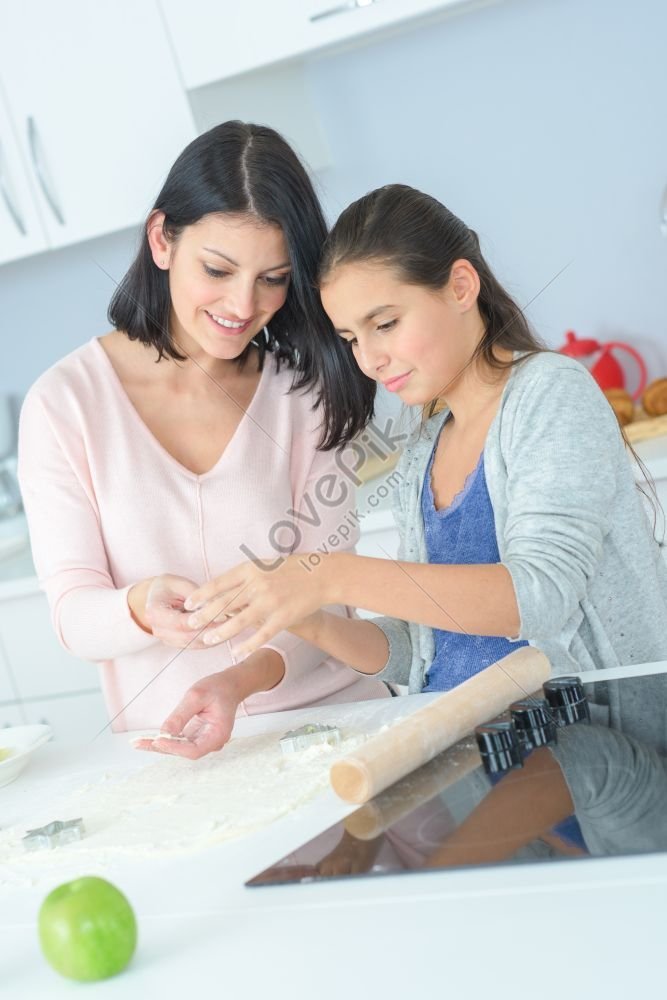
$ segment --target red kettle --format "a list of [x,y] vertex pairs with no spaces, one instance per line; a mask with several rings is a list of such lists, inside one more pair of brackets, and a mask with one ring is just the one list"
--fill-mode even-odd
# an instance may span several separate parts
[[588,367],[601,389],[626,388],[623,369],[612,351],[623,351],[631,355],[639,369],[639,384],[632,397],[636,402],[641,396],[647,383],[647,372],[644,360],[634,348],[622,342],[609,342],[602,344],[594,339],[577,338],[572,330],[566,332],[566,344],[559,349],[559,353],[581,360],[598,355]]

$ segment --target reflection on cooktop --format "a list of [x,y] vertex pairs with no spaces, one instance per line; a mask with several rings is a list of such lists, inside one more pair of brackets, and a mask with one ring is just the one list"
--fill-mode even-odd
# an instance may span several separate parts
[[[584,685],[591,721],[578,714],[578,724],[557,725],[555,742],[525,746],[522,765],[487,775],[473,734],[400,781],[338,823],[246,883],[251,886],[293,882],[310,882],[334,877],[371,876],[471,866],[615,856],[667,851],[667,673]],[[508,722],[509,714],[497,722]]]

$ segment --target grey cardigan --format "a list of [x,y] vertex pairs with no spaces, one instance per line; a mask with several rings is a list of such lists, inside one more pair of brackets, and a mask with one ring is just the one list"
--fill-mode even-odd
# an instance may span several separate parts
[[[484,446],[485,473],[494,515],[500,561],[509,570],[516,593],[521,623],[519,636],[546,653],[555,675],[667,659],[667,568],[652,530],[614,414],[591,375],[579,362],[550,351],[527,357],[511,371]],[[397,467],[400,478],[393,491],[393,509],[400,537],[399,560],[428,563],[420,498],[423,480],[436,437],[449,411],[444,410],[423,424],[410,438]],[[420,692],[435,654],[432,628],[382,616],[371,620],[386,633],[390,649],[388,662],[379,676],[384,680],[409,685],[409,692]],[[658,526],[665,522],[658,510]]]

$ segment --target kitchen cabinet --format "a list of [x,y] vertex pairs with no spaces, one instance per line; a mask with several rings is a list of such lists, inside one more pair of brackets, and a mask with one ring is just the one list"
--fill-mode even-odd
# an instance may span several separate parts
[[[23,702],[21,708],[26,724],[47,724],[51,727],[54,738],[67,742],[76,741],[87,742],[95,738],[109,723],[109,717],[101,692],[92,691],[62,698],[56,697]],[[2,711],[0,707],[0,724],[2,720]]]
[[25,716],[20,706],[15,704],[9,705],[0,704],[0,729],[23,725],[27,724]]
[[[1,633],[0,634],[0,704],[15,701],[17,697],[13,682],[13,678],[9,668]],[[2,724],[0,719],[0,725]]]
[[48,245],[47,237],[36,207],[35,192],[31,189],[30,178],[21,154],[3,94],[0,89],[0,264],[8,261],[44,250]]
[[46,598],[40,591],[13,599],[6,599],[0,603],[0,640],[20,699],[41,698],[52,695],[95,690],[99,689],[98,671],[95,665],[75,658],[60,645],[53,630]]
[[26,579],[3,583],[5,595],[0,601],[0,726],[47,722],[59,739],[89,739],[96,735],[109,720],[99,682],[97,665],[76,659],[58,643],[52,627],[46,597],[37,588],[37,580],[31,589]]
[[[110,5],[89,4],[86,0],[62,0],[57,4],[2,4],[2,32],[0,36],[0,79],[21,158],[6,139],[12,158],[12,174],[33,240],[16,240],[2,251],[6,260],[43,248],[45,238],[34,223],[35,208],[29,209],[28,187],[32,188],[50,247],[60,247],[139,223],[151,205],[174,158],[196,134],[191,110],[180,80],[156,0],[122,0]],[[4,114],[0,121],[2,133],[12,134]],[[25,172],[21,180],[20,162]]]
[[246,0],[242,3],[221,4],[215,0],[191,0],[186,5],[180,0],[160,0],[186,88],[190,88],[256,70],[260,68],[384,31],[420,17],[437,16],[470,4],[470,0],[335,0],[286,0],[277,3],[272,0]]

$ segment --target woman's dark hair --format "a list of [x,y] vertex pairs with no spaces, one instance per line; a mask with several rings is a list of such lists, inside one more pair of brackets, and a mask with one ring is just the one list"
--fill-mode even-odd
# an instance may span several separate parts
[[[184,229],[211,214],[248,215],[282,228],[291,264],[291,277],[285,303],[268,324],[268,340],[258,338],[260,369],[268,351],[274,354],[278,365],[283,362],[295,372],[292,390],[315,387],[317,404],[323,409],[323,428],[319,447],[327,449],[346,442],[363,428],[372,417],[375,386],[355,378],[356,363],[339,337],[335,333],[320,303],[315,280],[327,229],[319,202],[304,167],[286,141],[272,128],[230,120],[213,128],[190,143],[174,163],[152,209],[165,213],[164,232],[169,240],[176,241]],[[170,333],[171,302],[168,273],[154,265],[145,226],[137,256],[115,291],[108,308],[108,320],[131,339],[157,348],[159,358],[184,359]],[[242,368],[251,350],[250,345],[237,359]]]
[[[378,262],[391,267],[404,282],[439,291],[447,284],[453,263],[459,259],[467,259],[478,273],[480,281],[478,305],[485,327],[485,332],[472,358],[481,356],[491,368],[504,369],[519,361],[501,361],[493,352],[495,346],[531,355],[545,349],[532,331],[521,309],[495,278],[482,254],[477,234],[436,199],[406,185],[392,184],[372,191],[345,209],[334,226],[325,244],[320,265],[319,284],[323,284],[338,266],[358,262]],[[427,417],[433,413],[439,401],[433,400],[427,407]]]

